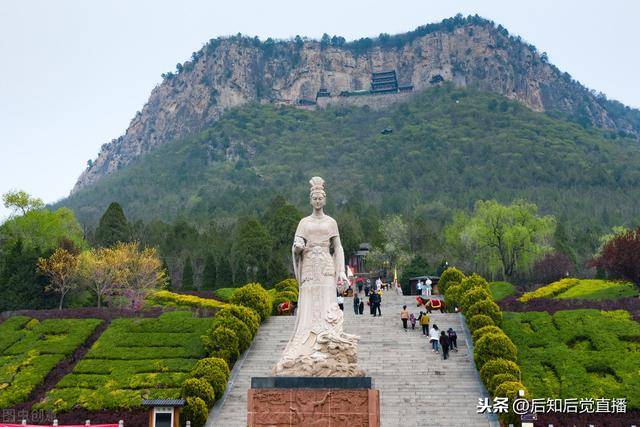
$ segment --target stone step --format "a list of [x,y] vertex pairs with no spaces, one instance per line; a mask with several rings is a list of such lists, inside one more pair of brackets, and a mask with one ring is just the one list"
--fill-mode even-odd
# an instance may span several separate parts
[[[487,396],[474,367],[462,318],[459,314],[433,312],[429,315],[432,323],[437,324],[442,331],[452,327],[458,334],[458,352],[451,352],[448,360],[443,360],[441,353],[433,353],[426,337],[422,335],[420,326],[416,324],[416,329],[404,331],[400,318],[400,311],[405,303],[416,316],[420,310],[415,303],[415,297],[385,293],[381,307],[382,317],[369,316],[366,306],[364,315],[354,315],[351,298],[345,298],[345,332],[360,336],[358,351],[359,364],[374,381],[374,387],[381,391],[381,426],[498,426],[496,419],[475,413],[478,398]],[[251,346],[234,367],[225,396],[216,403],[209,416],[206,426],[246,426],[246,398],[252,376],[271,376],[271,369],[277,362],[293,331],[296,317],[273,317],[264,323]]]

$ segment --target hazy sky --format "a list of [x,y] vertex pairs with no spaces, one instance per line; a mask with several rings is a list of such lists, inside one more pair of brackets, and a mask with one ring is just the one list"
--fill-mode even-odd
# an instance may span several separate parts
[[[284,1],[169,1],[3,0],[0,4],[0,195],[11,189],[22,189],[50,203],[67,195],[89,159],[96,157],[102,144],[123,134],[135,112],[141,109],[153,87],[161,82],[160,74],[175,69],[176,63],[185,61],[210,38],[239,33],[262,37],[289,38],[297,34],[318,38],[324,33],[341,35],[348,39],[404,32],[426,23],[436,22],[459,13],[479,15],[499,23],[549,55],[550,61],[582,83],[630,106],[640,107],[640,85],[637,78],[640,61],[638,53],[640,1],[569,1],[547,0],[521,1],[454,0],[386,1],[325,0],[318,2]],[[8,214],[0,205],[0,219]]]

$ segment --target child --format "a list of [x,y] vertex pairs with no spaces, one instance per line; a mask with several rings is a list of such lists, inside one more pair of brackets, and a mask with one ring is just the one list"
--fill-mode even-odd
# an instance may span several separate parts
[[410,313],[409,320],[411,324],[412,330],[416,329],[415,328],[416,322],[416,318],[414,314],[412,313]]
[[447,332],[450,344],[450,348],[451,350],[456,352],[458,351],[457,344],[457,335],[455,331],[451,328],[449,328]]

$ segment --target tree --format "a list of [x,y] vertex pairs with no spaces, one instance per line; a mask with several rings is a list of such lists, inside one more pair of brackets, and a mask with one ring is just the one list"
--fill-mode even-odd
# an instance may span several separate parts
[[328,34],[324,33],[322,36],[320,43],[322,49],[323,48],[328,47],[331,41],[331,37]]
[[411,260],[408,265],[404,268],[400,277],[399,280],[405,294],[409,294],[409,279],[413,277],[427,275],[431,273],[431,268],[426,260],[419,255],[415,255]]
[[573,264],[576,264],[577,257],[575,251],[571,245],[566,227],[566,220],[564,215],[563,215],[557,225],[555,230],[553,239],[554,243],[554,247],[558,253],[564,254],[567,258],[568,257]]
[[194,276],[193,278],[194,273],[191,259],[188,255],[185,260],[182,274],[181,287],[184,290],[194,290]]
[[384,219],[381,223],[380,228],[380,232],[385,238],[385,242],[380,246],[373,248],[366,257],[367,266],[375,268],[396,268],[401,271],[408,263],[410,259],[409,250],[409,237],[407,225],[399,215],[394,215]]
[[48,209],[29,210],[23,215],[10,219],[0,226],[0,251],[11,248],[19,239],[22,243],[23,247],[28,250],[36,248],[43,252],[51,251],[59,246],[61,240],[66,239],[70,240],[77,249],[86,247],[83,235],[83,230],[72,211],[66,208],[61,208],[53,212]]
[[99,246],[107,247],[112,246],[118,242],[127,243],[130,239],[130,228],[121,206],[116,202],[112,202],[107,209],[101,218],[95,234],[96,242]]
[[139,309],[150,292],[165,287],[166,283],[166,276],[155,248],[145,248],[140,250],[138,242],[126,243],[118,242],[112,247],[113,255],[113,268],[116,274],[112,295],[112,305],[125,304],[134,309]]
[[233,285],[233,274],[229,258],[227,257],[220,258],[217,272],[216,281],[218,287],[227,287]]
[[238,220],[235,227],[233,235],[233,241],[231,249],[231,257],[234,274],[234,283],[263,281],[264,277],[258,277],[258,271],[266,273],[268,270],[267,264],[269,260],[272,245],[270,237],[264,227],[254,217],[243,217]]
[[217,289],[216,283],[217,277],[217,271],[215,259],[210,252],[205,259],[205,264],[203,274],[203,279],[202,288],[205,289],[212,290]]
[[112,293],[116,282],[120,273],[116,270],[120,264],[118,258],[118,252],[112,248],[97,248],[90,251],[86,251],[80,254],[79,258],[80,262],[80,276],[85,283],[87,288],[91,290],[96,296],[97,307],[101,307],[103,299]]
[[2,197],[5,208],[20,210],[23,215],[32,210],[40,209],[44,207],[44,203],[41,199],[32,197],[24,191],[20,190],[6,192]]
[[536,262],[533,267],[532,276],[533,282],[547,284],[553,282],[562,278],[574,275],[575,271],[575,265],[571,259],[564,253],[559,252],[546,253],[544,257]]
[[602,268],[607,272],[614,277],[625,279],[631,281],[640,287],[640,227],[630,230],[617,234],[605,243],[600,254],[591,261],[589,265]]
[[537,205],[519,200],[508,206],[504,206],[494,200],[477,202],[473,213],[470,217],[462,213],[456,216],[453,224],[449,226],[445,232],[447,236],[448,243],[466,248],[475,260],[477,266],[483,266],[491,273],[511,277],[518,271],[528,271],[536,260],[550,250],[550,239],[555,229],[555,219],[551,216],[541,217],[537,215]]
[[39,258],[37,268],[40,273],[48,277],[50,281],[44,290],[60,294],[59,309],[62,310],[64,298],[69,291],[77,288],[79,283],[78,278],[78,273],[79,261],[78,257],[61,248],[57,248],[49,258]]

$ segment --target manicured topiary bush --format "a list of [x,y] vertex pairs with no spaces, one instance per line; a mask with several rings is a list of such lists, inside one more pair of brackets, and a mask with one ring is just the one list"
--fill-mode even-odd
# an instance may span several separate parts
[[495,324],[492,318],[483,314],[479,314],[474,316],[468,320],[469,329],[473,334],[477,330],[486,326],[494,326]]
[[448,286],[451,282],[456,282],[460,283],[465,277],[461,271],[454,267],[450,267],[445,270],[441,275],[437,285],[439,290],[440,294],[445,294]]
[[485,385],[489,385],[491,380],[495,375],[502,374],[510,374],[518,378],[521,376],[521,371],[518,365],[514,361],[501,358],[495,358],[485,363],[480,369],[480,375],[481,379]]
[[445,300],[447,304],[448,308],[453,309],[456,307],[460,307],[460,298],[462,294],[462,289],[459,283],[455,282],[450,282],[447,287],[445,294]]
[[183,398],[193,397],[197,397],[203,400],[208,407],[212,406],[215,400],[215,393],[212,386],[206,380],[199,378],[189,378],[183,383],[182,390],[181,394]]
[[460,299],[460,306],[464,312],[471,307],[474,303],[481,301],[492,301],[489,291],[481,286],[477,286],[479,287],[474,287],[463,293]]
[[[489,326],[484,326],[472,332],[472,338],[474,343],[478,341],[481,337],[487,334],[496,334],[504,333],[504,331],[500,328],[496,326],[492,325],[487,325]],[[475,317],[473,318],[477,317],[479,316],[473,316]]]
[[224,359],[230,366],[233,365],[239,356],[239,341],[234,331],[224,326],[218,326],[210,335],[204,336],[202,338],[206,348],[211,356]]
[[472,318],[477,315],[482,314],[491,317],[496,325],[500,325],[502,321],[502,315],[501,311],[499,307],[496,303],[491,300],[482,300],[484,301],[479,301],[474,304],[466,310],[465,315],[468,318]]
[[258,283],[249,283],[238,289],[232,296],[230,301],[231,303],[251,308],[255,310],[260,317],[261,321],[265,320],[270,316],[272,308],[271,298],[268,292]]
[[274,285],[274,288],[277,292],[290,291],[297,293],[299,292],[298,288],[298,284],[296,280],[294,279],[286,279]]
[[517,382],[520,380],[516,376],[511,373],[501,373],[495,375],[490,379],[488,385],[487,383],[487,388],[489,392],[493,395],[495,395],[495,391],[497,387],[503,383],[508,382]]
[[483,288],[489,292],[489,285],[487,281],[482,277],[477,274],[472,275],[467,277],[461,280],[461,283],[463,295],[470,290],[477,287]]
[[512,410],[512,403],[515,399],[520,397],[519,393],[522,389],[525,394],[521,397],[528,400],[531,399],[530,394],[524,385],[517,381],[508,381],[502,383],[496,387],[494,394],[497,397],[507,397],[509,402],[509,413],[500,413],[500,419],[505,425],[510,423],[517,424],[520,420],[520,415],[515,414]]
[[214,390],[215,398],[219,399],[224,393],[230,373],[228,365],[225,360],[215,357],[210,357],[198,361],[191,372],[191,376],[195,378],[201,378],[208,382]]
[[242,321],[248,327],[251,334],[252,340],[256,334],[259,328],[260,322],[260,317],[255,310],[250,308],[239,305],[230,305],[220,310],[215,316],[222,316],[231,315]]
[[243,322],[227,312],[226,312],[221,315],[219,313],[214,317],[211,328],[208,332],[209,335],[213,333],[218,327],[223,326],[233,331],[238,339],[238,349],[240,353],[244,352],[251,344],[252,338],[250,330]]
[[498,358],[510,360],[515,362],[517,359],[517,351],[516,347],[508,336],[503,333],[498,334],[487,334],[483,336],[475,343],[474,354],[476,365],[481,367],[490,360]]
[[186,421],[190,421],[192,427],[203,427],[207,421],[208,415],[208,408],[205,402],[201,398],[197,397],[187,397],[185,400],[186,404],[180,417]]

